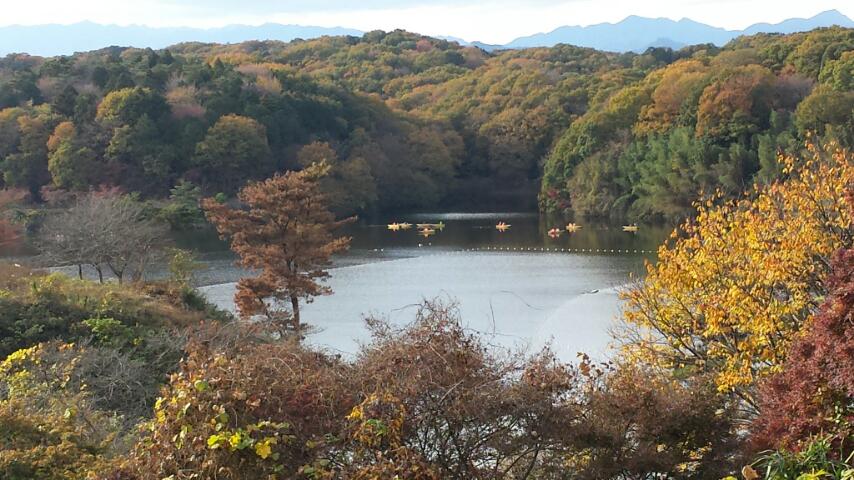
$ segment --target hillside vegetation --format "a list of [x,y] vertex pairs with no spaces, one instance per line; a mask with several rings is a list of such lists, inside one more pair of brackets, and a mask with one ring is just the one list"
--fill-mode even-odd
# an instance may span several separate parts
[[775,179],[777,153],[798,153],[809,131],[850,146],[854,105],[854,29],[831,28],[800,34],[741,37],[722,49],[706,44],[678,50],[650,49],[644,54],[615,54],[564,45],[493,53],[401,31],[290,42],[248,42],[234,45],[182,44],[163,50],[112,48],[51,59],[16,54],[0,60],[0,160],[5,186],[27,188],[38,202],[48,190],[84,190],[101,186],[116,186],[148,196],[165,196],[180,179],[200,185],[207,193],[233,193],[248,180],[265,178],[277,171],[300,168],[307,162],[324,160],[333,167],[327,186],[339,211],[391,210],[505,203],[518,207],[534,204],[537,189],[542,209],[597,216],[630,214],[635,217],[677,218],[687,213],[700,191],[740,192],[755,180]]

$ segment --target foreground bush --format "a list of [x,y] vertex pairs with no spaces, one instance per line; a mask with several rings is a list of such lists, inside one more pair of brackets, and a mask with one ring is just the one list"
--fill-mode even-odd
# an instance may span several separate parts
[[0,478],[7,480],[71,480],[84,479],[91,472],[103,469],[108,463],[105,456],[108,449],[104,444],[91,441],[78,425],[61,414],[52,413],[48,414],[28,412],[24,407],[25,402],[0,402]]
[[[108,471],[114,463],[128,453],[138,440],[140,423],[150,419],[157,392],[168,379],[166,373],[176,369],[183,351],[184,339],[171,337],[157,340],[170,346],[154,358],[138,358],[132,350],[106,346],[94,346],[85,342],[72,344],[55,341],[16,351],[0,363],[0,479],[63,479],[74,480],[89,478],[97,472]],[[210,324],[191,329],[192,337],[216,350],[234,348],[233,345],[250,345],[259,340],[252,329],[237,328],[233,325]],[[154,336],[146,341],[152,345]]]
[[333,455],[341,423],[354,404],[355,398],[347,386],[351,373],[346,365],[292,343],[278,343],[249,346],[237,345],[229,351],[217,352],[196,344],[179,372],[173,375],[170,385],[156,404],[149,435],[138,445],[134,460],[127,470],[138,478],[159,480],[171,475],[176,479],[204,478],[241,479],[267,478],[270,474],[290,479],[302,469]]
[[762,390],[760,416],[755,424],[755,440],[759,446],[767,448],[782,447],[797,449],[817,435],[829,435],[833,443],[843,449],[842,458],[854,453],[854,379],[854,250],[848,249],[838,253],[833,262],[833,273],[827,282],[830,293],[822,306],[820,313],[811,320],[804,335],[795,342],[781,372],[770,378]]
[[138,288],[113,284],[102,285],[87,281],[72,279],[61,273],[47,274],[0,262],[0,357],[4,357],[21,348],[28,348],[41,342],[57,339],[73,341],[93,337],[106,343],[140,344],[140,340],[157,332],[183,328],[201,323],[206,317],[204,307],[197,309],[140,292]]
[[718,478],[727,471],[726,460],[732,457],[730,411],[708,382],[682,383],[642,368],[596,366],[585,360],[578,368],[560,363],[547,350],[531,357],[492,349],[480,337],[465,330],[455,309],[427,302],[411,325],[397,330],[381,320],[369,322],[375,339],[350,363],[294,343],[234,343],[224,348],[199,340],[156,404],[154,418],[128,460],[102,478],[145,480],[214,478],[230,480],[303,478],[382,479],[501,479],[638,478],[667,474],[674,478]]
[[625,365],[604,375],[600,386],[588,396],[588,414],[577,424],[582,436],[579,446],[583,454],[574,456],[569,470],[581,471],[575,478],[599,479],[608,478],[657,478],[654,474],[667,478],[719,479],[723,472],[730,471],[739,461],[740,441],[733,424],[736,417],[735,406],[717,394],[712,379],[700,377],[682,381],[656,373],[644,367]]
[[70,345],[55,344],[35,347],[17,352],[0,363],[0,478],[12,480],[36,479],[57,480],[86,478],[87,472],[96,471],[108,464],[110,458],[121,449],[120,440],[121,422],[113,414],[97,410],[93,396],[80,385],[69,386],[75,376],[75,359],[79,359],[79,351]]
[[[854,453],[844,454],[845,450],[833,446],[833,440],[825,437],[818,437],[806,443],[800,452],[793,452],[785,449],[769,452],[761,456],[753,465],[744,467],[742,473],[747,478],[770,480],[849,480],[854,477]],[[735,480],[735,477],[728,477],[723,480]]]

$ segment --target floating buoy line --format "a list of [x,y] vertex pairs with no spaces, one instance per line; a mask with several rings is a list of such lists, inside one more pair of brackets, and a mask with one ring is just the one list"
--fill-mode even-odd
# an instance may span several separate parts
[[[536,253],[563,253],[604,254],[631,255],[636,254],[654,254],[657,250],[638,249],[624,248],[620,249],[594,248],[573,248],[551,247],[499,247],[488,246],[484,247],[475,247],[471,248],[435,251],[431,255],[454,254],[469,252],[506,252],[525,253],[529,252]],[[373,252],[384,252],[384,248],[374,248]],[[419,249],[425,246],[419,243]]]
[[488,246],[486,247],[478,247],[456,250],[456,252],[507,252],[564,253],[608,254],[655,254],[656,250],[637,249],[627,248],[617,248],[613,249],[605,248],[577,248],[555,247],[498,247]]

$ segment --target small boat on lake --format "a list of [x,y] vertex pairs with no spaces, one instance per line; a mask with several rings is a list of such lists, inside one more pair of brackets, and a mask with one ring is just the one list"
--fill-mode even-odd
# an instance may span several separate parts
[[636,224],[631,224],[633,225],[624,225],[621,229],[625,232],[635,233],[637,232],[639,228]]
[[510,224],[506,224],[506,223],[502,221],[497,224],[495,228],[500,232],[504,232],[508,230],[511,226]]
[[562,232],[559,228],[553,228],[548,231],[548,233],[549,237],[554,238],[559,238]]
[[565,228],[566,228],[567,232],[572,233],[576,232],[582,228],[582,226],[574,223],[571,223],[567,224]]
[[440,221],[439,223],[420,223],[415,225],[420,229],[428,228],[442,231],[445,227],[444,223]]
[[387,228],[391,231],[397,231],[401,229],[401,224],[397,223],[390,223],[392,224],[388,224]]
[[436,233],[436,230],[432,228],[423,228],[419,230],[419,234],[424,237],[426,238]]
[[411,229],[413,225],[410,223],[403,222],[405,223],[399,223],[399,228],[402,230],[407,230]]

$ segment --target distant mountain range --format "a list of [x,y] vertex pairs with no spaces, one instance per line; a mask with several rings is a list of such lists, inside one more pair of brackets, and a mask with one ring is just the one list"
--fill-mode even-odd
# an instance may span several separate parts
[[854,27],[854,21],[834,9],[807,19],[789,19],[777,24],[762,23],[753,25],[743,30],[729,30],[711,26],[688,19],[676,21],[664,18],[657,19],[631,16],[618,23],[604,23],[584,27],[576,26],[561,27],[550,32],[519,38],[502,47],[504,48],[520,48],[550,46],[560,43],[570,44],[614,52],[644,51],[649,47],[663,47],[680,48],[686,45],[712,43],[721,46],[738,36],[762,33],[791,33],[810,30],[820,27],[839,26]]
[[[234,43],[251,40],[273,40],[290,41],[297,38],[309,39],[324,36],[350,35],[361,36],[364,32],[355,29],[273,24],[256,26],[236,25],[210,29],[104,25],[86,22],[67,25],[8,26],[0,28],[0,55],[16,52],[24,52],[42,56],[65,55],[80,51],[94,50],[109,46],[125,46],[162,48],[178,43],[192,41],[216,43]],[[466,41],[455,37],[442,37],[462,44],[475,46],[488,50],[552,46],[563,43],[615,52],[644,51],[650,47],[668,47],[676,49],[692,44],[711,43],[721,46],[739,36],[760,33],[792,33],[837,25],[854,29],[854,21],[836,10],[830,10],[807,19],[791,19],[775,24],[759,23],[742,30],[728,30],[687,19],[677,20],[631,16],[617,23],[605,23],[588,26],[564,26],[549,32],[519,38],[505,45],[497,45]]]

